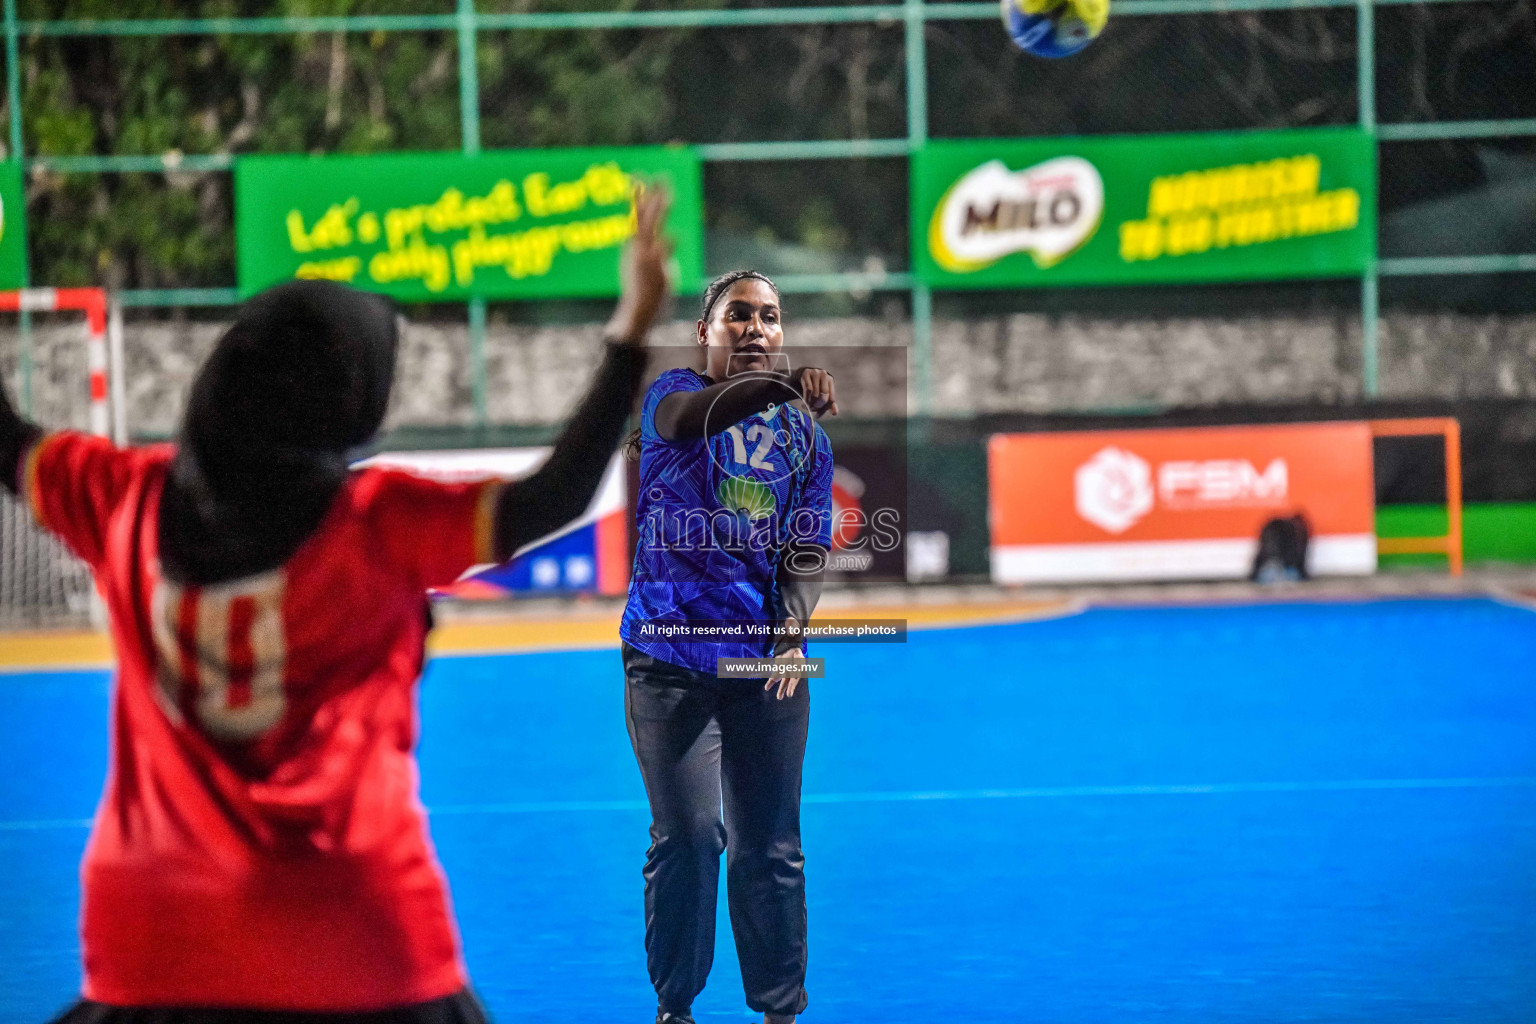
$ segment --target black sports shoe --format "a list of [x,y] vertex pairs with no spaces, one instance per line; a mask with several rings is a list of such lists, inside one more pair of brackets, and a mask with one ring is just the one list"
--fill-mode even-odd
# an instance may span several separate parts
[[687,1014],[680,1015],[669,1013],[665,1013],[658,1008],[656,1020],[656,1024],[695,1024],[694,1018]]

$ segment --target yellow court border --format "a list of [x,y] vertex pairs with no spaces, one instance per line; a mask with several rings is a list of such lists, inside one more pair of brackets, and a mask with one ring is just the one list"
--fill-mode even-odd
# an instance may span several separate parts
[[[429,652],[435,656],[459,656],[523,652],[618,648],[619,611],[544,618],[513,616],[480,620],[457,620],[441,623],[429,639]],[[1081,611],[1081,603],[1064,599],[928,605],[879,605],[826,609],[819,617],[834,619],[873,618],[906,620],[912,629],[951,628],[1055,618]],[[40,631],[0,635],[0,673],[110,668],[113,661],[112,646],[106,633],[87,631],[49,632]]]

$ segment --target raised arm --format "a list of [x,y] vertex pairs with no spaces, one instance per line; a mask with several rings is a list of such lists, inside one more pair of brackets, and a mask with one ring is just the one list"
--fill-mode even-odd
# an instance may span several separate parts
[[20,417],[10,403],[3,384],[0,384],[0,484],[13,494],[19,493],[21,463],[26,453],[44,432],[38,426]]
[[554,447],[552,454],[537,472],[504,488],[496,508],[495,555],[501,562],[513,556],[521,547],[560,528],[583,513],[595,494],[624,430],[643,376],[647,355],[640,345],[609,338],[605,345],[605,356],[588,391]]
[[657,406],[655,417],[657,432],[668,442],[686,438],[699,438],[721,432],[748,417],[764,411],[771,405],[804,399],[814,414],[837,413],[833,378],[826,371],[811,367],[803,367],[791,373],[755,372],[740,375],[698,391],[669,393]]
[[644,375],[646,335],[667,298],[670,246],[660,234],[670,200],[664,191],[643,189],[636,198],[637,228],[621,263],[622,293],[614,314],[604,331],[605,355],[591,386],[556,443],[551,456],[537,472],[504,488],[495,512],[495,556],[499,561],[512,557],[521,547],[554,531],[581,514],[593,498],[622,435]]

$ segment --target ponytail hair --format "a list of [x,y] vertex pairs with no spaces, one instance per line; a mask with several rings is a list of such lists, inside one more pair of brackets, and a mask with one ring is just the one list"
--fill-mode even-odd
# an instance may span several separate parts
[[[768,286],[777,298],[781,298],[779,290],[774,282],[762,272],[750,269],[738,269],[720,275],[711,281],[704,291],[701,304],[700,320],[707,322],[711,317],[714,306],[722,295],[738,282],[744,280],[757,280]],[[635,427],[621,442],[620,453],[627,462],[638,462],[641,454],[641,430]]]

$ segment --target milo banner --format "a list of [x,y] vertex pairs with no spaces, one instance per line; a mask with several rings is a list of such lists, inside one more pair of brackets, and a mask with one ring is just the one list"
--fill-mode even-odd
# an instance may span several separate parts
[[21,166],[16,162],[0,162],[0,290],[13,290],[26,286],[26,264],[27,256],[26,235],[25,198]]
[[701,174],[698,156],[687,148],[659,147],[506,151],[470,157],[456,154],[305,157],[246,157],[237,162],[235,179],[239,290],[243,296],[292,278],[331,279],[405,300],[606,296],[618,294],[618,254],[634,230],[632,191],[636,176],[665,183],[674,197],[667,228],[675,242],[681,290],[692,288],[702,274]]
[[1375,251],[1375,148],[1370,135],[1351,128],[1290,131],[1064,139],[931,142],[913,157],[913,249],[920,278],[935,287],[995,287],[1196,282],[1343,276],[1365,272]]

